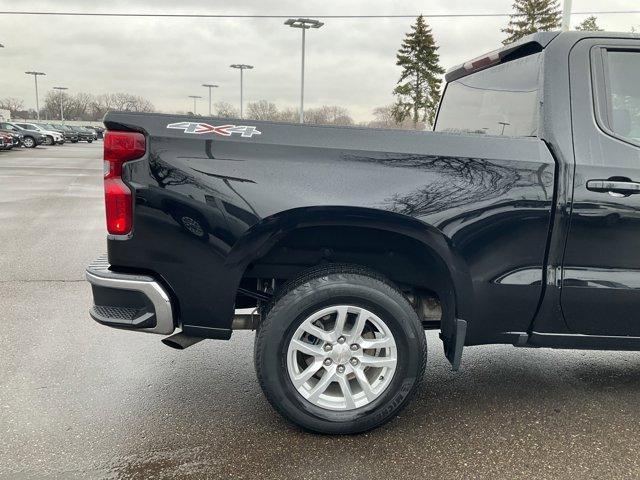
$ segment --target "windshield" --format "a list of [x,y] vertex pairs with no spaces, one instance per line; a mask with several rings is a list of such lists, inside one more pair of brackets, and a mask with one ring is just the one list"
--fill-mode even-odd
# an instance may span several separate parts
[[502,64],[468,75],[448,84],[442,101],[434,130],[443,132],[517,136],[533,136],[537,135],[538,111],[538,90],[541,53],[538,53]]

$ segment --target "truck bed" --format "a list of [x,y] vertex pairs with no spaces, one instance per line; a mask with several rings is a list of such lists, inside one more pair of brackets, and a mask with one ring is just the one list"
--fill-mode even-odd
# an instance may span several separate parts
[[[116,269],[150,272],[162,279],[178,304],[179,320],[185,332],[213,338],[228,338],[234,308],[240,306],[237,293],[243,279],[262,276],[251,271],[279,240],[289,232],[306,227],[350,225],[376,230],[392,228],[420,241],[441,245],[461,298],[456,315],[475,318],[468,333],[468,344],[497,340],[511,331],[524,331],[534,314],[540,294],[545,252],[554,193],[555,161],[544,143],[536,138],[473,135],[290,124],[247,120],[113,112],[104,119],[108,129],[140,131],[147,137],[147,155],[125,165],[125,179],[135,192],[134,233],[128,240],[108,240],[109,263]],[[278,276],[278,266],[273,264],[273,277]]]

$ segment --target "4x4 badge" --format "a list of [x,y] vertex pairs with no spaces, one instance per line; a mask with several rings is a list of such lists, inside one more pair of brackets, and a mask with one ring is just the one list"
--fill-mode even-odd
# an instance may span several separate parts
[[214,133],[223,136],[230,136],[233,134],[240,134],[241,137],[246,137],[250,138],[254,135],[260,135],[261,132],[257,130],[255,126],[238,126],[230,124],[227,125],[215,126],[209,124],[196,122],[181,122],[177,123],[168,124],[166,128],[175,129],[179,129],[189,134],[197,134]]

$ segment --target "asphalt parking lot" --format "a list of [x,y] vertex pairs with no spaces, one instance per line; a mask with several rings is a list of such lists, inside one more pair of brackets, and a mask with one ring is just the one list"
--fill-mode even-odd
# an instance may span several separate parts
[[307,479],[394,478],[640,478],[640,355],[635,353],[532,350],[501,346],[466,348],[461,372],[451,372],[435,334],[429,332],[430,355],[425,381],[415,401],[396,420],[375,432],[353,437],[334,437],[306,434],[275,415],[261,394],[252,366],[253,334],[239,332],[228,342],[204,341],[182,352],[163,346],[157,336],[121,332],[96,325],[87,317],[92,295],[83,278],[84,266],[106,249],[101,183],[101,141],[94,143],[0,152],[0,308],[2,312],[0,390],[0,478],[303,478]]

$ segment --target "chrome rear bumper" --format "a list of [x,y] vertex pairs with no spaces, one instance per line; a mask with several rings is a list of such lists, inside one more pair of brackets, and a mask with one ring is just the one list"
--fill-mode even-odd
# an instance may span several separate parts
[[167,335],[171,334],[175,329],[175,319],[170,297],[160,283],[151,276],[145,275],[116,272],[112,271],[105,255],[100,257],[86,269],[86,279],[92,286],[94,301],[90,314],[93,319],[102,324],[117,328]]

